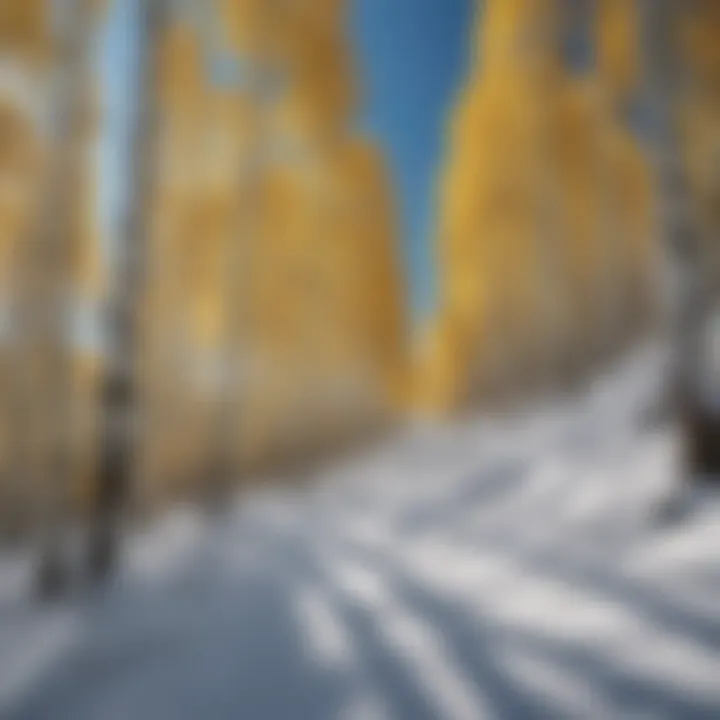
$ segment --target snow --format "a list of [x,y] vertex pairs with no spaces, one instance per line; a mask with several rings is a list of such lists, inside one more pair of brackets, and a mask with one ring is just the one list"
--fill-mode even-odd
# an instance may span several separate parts
[[311,487],[293,491],[264,490],[240,499],[223,522],[212,524],[193,509],[179,508],[128,540],[125,563],[116,581],[104,591],[82,593],[52,608],[32,604],[26,597],[29,556],[0,556],[0,717],[4,720],[197,720],[395,720],[515,718],[718,718],[720,710],[720,496],[707,492],[680,523],[662,526],[652,512],[672,488],[678,446],[672,429],[647,425],[645,408],[656,390],[660,364],[657,354],[647,353],[597,382],[585,397],[537,406],[521,418],[487,419],[442,427],[420,422],[370,454],[325,470]]

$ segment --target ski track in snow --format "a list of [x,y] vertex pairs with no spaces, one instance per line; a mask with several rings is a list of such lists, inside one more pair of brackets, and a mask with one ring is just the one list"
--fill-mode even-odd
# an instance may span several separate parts
[[366,457],[344,462],[305,490],[258,492],[241,500],[223,523],[211,525],[193,510],[174,510],[152,528],[129,538],[124,568],[111,587],[48,608],[31,604],[25,595],[30,567],[28,556],[0,557],[0,719],[5,720],[457,720],[547,718],[717,719],[720,709],[720,496],[705,495],[684,522],[664,528],[653,521],[653,509],[673,482],[675,441],[671,431],[644,426],[639,409],[653,391],[653,356],[637,358],[615,376],[599,381],[586,397],[534,410],[517,420],[480,420],[455,427],[418,425]]

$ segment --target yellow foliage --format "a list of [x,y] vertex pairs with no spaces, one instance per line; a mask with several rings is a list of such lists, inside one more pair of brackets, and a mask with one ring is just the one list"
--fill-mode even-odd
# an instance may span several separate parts
[[7,99],[0,101],[0,254],[0,270],[3,286],[7,288],[17,268],[12,265],[17,245],[30,230],[32,220],[36,213],[38,197],[37,193],[41,176],[43,160],[43,150],[39,140],[26,116],[11,102]]
[[[203,75],[197,37],[189,27],[171,26],[163,43],[158,198],[154,208],[154,267],[146,313],[149,404],[172,407],[172,421],[157,429],[159,449],[146,462],[169,477],[181,453],[186,473],[199,470],[214,451],[205,432],[195,433],[205,439],[172,452],[190,425],[217,414],[217,392],[187,379],[180,368],[169,370],[165,366],[187,356],[191,368],[205,356],[222,360],[229,332],[238,336],[242,353],[241,450],[245,464],[273,462],[283,455],[326,448],[374,419],[390,416],[404,395],[404,313],[391,194],[385,168],[375,147],[350,133],[352,79],[342,29],[342,2],[292,4],[278,11],[249,1],[226,4],[237,51],[245,61],[282,70],[286,77],[279,100],[271,110],[258,106],[246,88],[235,91],[209,86]],[[290,33],[273,13],[292,11],[295,22]],[[239,277],[227,277],[232,256],[240,257]],[[271,30],[274,38],[259,51],[252,43]]]
[[638,0],[601,0],[597,16],[599,25],[597,35],[598,71],[604,86],[616,100],[626,100],[637,87],[640,75],[639,59],[641,42]]
[[571,79],[560,61],[558,3],[527,0],[487,0],[479,17],[479,52],[463,97],[451,121],[449,152],[440,190],[439,252],[441,280],[439,317],[419,373],[420,395],[430,395],[438,408],[456,407],[510,386],[517,391],[538,380],[567,372],[617,345],[630,322],[628,304],[636,308],[635,330],[650,313],[649,268],[653,267],[652,194],[649,171],[633,140],[622,128],[606,98],[626,97],[634,83],[636,44],[633,12],[609,0],[601,8],[599,28],[600,62],[595,74],[585,79]]
[[51,0],[0,0],[0,47],[2,51],[20,55],[31,60],[42,60],[47,58],[52,50],[52,44],[50,28],[50,14]]

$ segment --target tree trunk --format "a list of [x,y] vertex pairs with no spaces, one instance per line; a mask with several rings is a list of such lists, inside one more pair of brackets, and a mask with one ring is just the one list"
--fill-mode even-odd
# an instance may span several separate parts
[[717,448],[718,424],[703,406],[700,383],[706,331],[712,307],[710,279],[708,275],[701,240],[691,206],[691,196],[678,129],[678,112],[683,101],[685,82],[683,62],[678,49],[678,29],[683,13],[691,11],[692,0],[644,0],[646,43],[651,83],[650,97],[655,125],[655,136],[662,205],[662,220],[675,290],[673,300],[671,334],[671,371],[669,394],[673,413],[679,422],[683,438],[686,479],[692,481],[717,469],[720,453]]
[[117,557],[119,524],[125,502],[131,490],[137,442],[138,404],[137,349],[138,321],[143,302],[149,227],[149,209],[153,201],[156,167],[155,149],[157,114],[157,82],[159,41],[165,22],[167,0],[139,0],[138,52],[136,74],[138,91],[132,138],[131,163],[120,245],[114,263],[113,279],[107,311],[107,341],[105,351],[104,375],[101,386],[101,446],[91,514],[88,553],[88,571],[93,579],[103,579],[113,568]]

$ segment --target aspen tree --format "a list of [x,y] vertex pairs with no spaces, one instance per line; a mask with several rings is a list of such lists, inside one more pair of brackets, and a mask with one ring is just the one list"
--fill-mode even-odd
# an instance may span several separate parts
[[[715,40],[720,24],[720,16],[715,2],[662,0],[644,5],[645,36],[655,125],[654,137],[662,194],[662,220],[665,240],[674,278],[672,370],[669,380],[673,414],[680,424],[685,450],[684,480],[693,482],[716,473],[720,465],[717,449],[718,423],[712,399],[704,382],[717,368],[708,368],[708,335],[711,331],[710,322],[717,303],[717,226],[712,224],[712,213],[720,196],[720,186],[713,160],[717,147],[717,100],[720,83],[720,65]],[[671,501],[667,511],[673,512],[677,506]]]
[[17,406],[33,403],[32,431],[29,425],[20,431],[31,442],[18,444],[27,448],[26,484],[33,488],[38,508],[41,554],[38,576],[38,590],[43,595],[56,593],[67,579],[63,553],[63,526],[67,521],[72,499],[72,476],[73,354],[71,333],[73,309],[70,299],[76,270],[80,237],[76,215],[85,189],[82,180],[84,161],[83,150],[87,144],[86,129],[88,74],[93,18],[98,3],[78,0],[63,8],[66,12],[54,14],[51,3],[28,3],[26,8],[3,8],[6,31],[17,23],[11,34],[18,42],[9,44],[19,61],[46,68],[48,138],[43,172],[36,189],[39,203],[32,226],[20,243],[17,308],[18,354],[25,357],[19,370],[18,386],[28,390]]
[[272,149],[259,194],[262,211],[257,230],[262,242],[252,248],[250,287],[250,397],[245,399],[244,443],[246,455],[271,461],[273,457],[320,454],[369,423],[372,415],[387,413],[390,395],[397,392],[402,336],[401,280],[398,271],[386,174],[373,148],[350,130],[356,107],[355,84],[344,32],[345,3],[325,2],[289,4],[267,46],[275,72],[282,78],[282,88],[270,124]]
[[546,124],[544,99],[553,66],[554,4],[513,0],[509,2],[488,2],[479,16],[479,53],[451,130],[449,160],[443,176],[440,202],[441,324],[448,326],[440,335],[457,342],[457,348],[443,351],[457,360],[439,364],[446,369],[459,368],[464,378],[454,387],[462,396],[448,400],[449,406],[522,388],[523,383],[535,384],[546,369],[552,344],[545,336],[558,309],[547,281],[548,261],[554,262],[545,223],[548,203],[541,184],[545,165],[543,145]]
[[117,556],[119,524],[124,505],[131,490],[137,450],[138,358],[138,324],[144,293],[148,237],[148,223],[155,190],[158,57],[159,40],[166,20],[166,0],[145,0],[140,4],[139,21],[139,49],[136,79],[137,99],[131,156],[131,176],[122,232],[122,241],[112,277],[107,311],[108,347],[101,385],[101,430],[98,466],[93,491],[88,552],[88,570],[94,578],[103,578],[113,567]]

